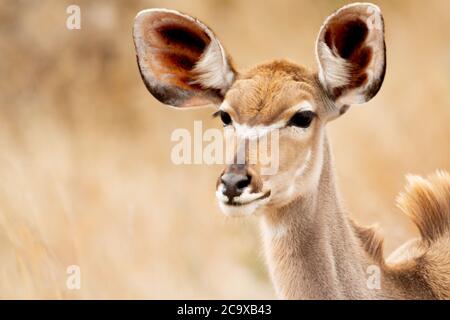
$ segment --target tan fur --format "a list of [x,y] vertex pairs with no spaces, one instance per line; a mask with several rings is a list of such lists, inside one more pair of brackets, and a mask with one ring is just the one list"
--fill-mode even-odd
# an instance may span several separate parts
[[[314,157],[314,164],[307,169],[311,171],[319,164],[320,177],[319,184],[311,189],[304,189],[286,203],[276,201],[263,210],[263,238],[269,269],[278,294],[281,298],[322,299],[420,299],[450,298],[450,235],[449,231],[450,211],[450,179],[447,173],[440,172],[426,180],[418,177],[412,178],[405,194],[399,198],[399,205],[416,223],[422,235],[422,239],[410,243],[397,255],[395,264],[384,260],[383,241],[374,228],[362,227],[348,217],[341,205],[335,181],[329,144],[322,124],[316,124],[308,141]],[[290,117],[289,107],[304,99],[312,99],[320,118],[325,119],[332,113],[325,104],[326,98],[315,73],[287,61],[279,60],[259,66],[240,75],[226,97],[228,109],[236,122],[248,124],[270,124]],[[290,141],[291,148],[281,148],[280,153],[281,160],[279,172],[275,177],[263,177],[264,184],[270,184],[274,197],[290,184],[287,180],[298,166],[294,160],[300,158],[301,149],[296,141]],[[369,276],[366,269],[370,266],[379,266],[381,274],[381,289],[369,289],[367,283]],[[282,137],[280,141],[281,146],[289,143]],[[305,173],[300,179],[308,180],[309,173]],[[306,182],[293,179],[300,186]]]
[[398,204],[404,213],[411,218],[418,228],[421,234],[421,241],[411,245],[409,250],[414,250],[416,255],[415,260],[420,261],[422,268],[419,273],[426,281],[437,298],[450,299],[450,175],[444,171],[438,171],[426,179],[418,176],[409,176],[406,192],[401,194],[398,199]]
[[237,80],[228,92],[226,96],[226,100],[232,108],[231,109],[232,115],[238,123],[252,125],[256,124],[267,125],[285,119],[289,119],[293,112],[287,114],[283,113],[288,108],[305,99],[314,99],[313,93],[317,90],[317,83],[312,73],[307,69],[285,60],[277,60],[272,62],[260,65],[238,76]]
[[411,218],[418,228],[423,239],[429,243],[437,240],[442,237],[450,236],[450,216],[448,213],[450,210],[450,175],[442,171],[438,171],[427,179],[417,176],[409,176],[408,181],[407,192],[400,195],[398,199],[398,204],[402,211]]
[[383,248],[383,244],[384,240],[377,234],[377,227],[366,227],[358,225],[357,223],[350,219],[350,222],[355,231],[357,236],[360,240],[365,250],[368,254],[373,260],[381,265],[384,265]]
[[[416,223],[422,238],[412,240],[403,245],[386,260],[383,253],[383,242],[374,229],[360,226],[349,218],[342,205],[335,180],[331,150],[326,131],[326,124],[346,112],[350,105],[369,101],[379,90],[383,82],[386,64],[383,18],[379,7],[368,3],[358,3],[345,6],[327,18],[319,32],[316,47],[319,71],[315,72],[285,60],[278,60],[263,64],[241,73],[237,73],[213,32],[195,18],[166,9],[153,9],[140,13],[136,19],[134,36],[141,74],[150,92],[163,103],[181,107],[221,102],[221,113],[229,113],[232,133],[245,142],[250,138],[241,131],[262,129],[266,132],[278,129],[279,139],[277,146],[268,143],[269,150],[279,147],[279,163],[277,172],[271,175],[262,175],[262,162],[250,163],[246,154],[244,164],[229,165],[218,179],[216,194],[223,211],[231,215],[247,215],[257,212],[261,217],[263,241],[269,271],[279,297],[290,299],[450,299],[450,174],[441,171],[426,179],[411,176],[405,193],[398,198],[399,207]],[[246,177],[254,200],[234,205],[231,200],[244,194],[235,195],[237,184],[226,191],[222,175],[234,173]],[[308,126],[289,125],[289,119],[304,107],[315,115]],[[235,157],[249,146],[241,141],[235,145]],[[380,287],[370,282],[380,275]]]
[[[450,235],[435,230],[432,236],[428,233],[427,237],[441,236],[431,243],[425,238],[409,242],[398,256],[395,264],[384,260],[383,253],[383,241],[374,229],[360,226],[348,218],[341,205],[334,181],[332,166],[330,160],[332,155],[326,155],[317,193],[298,198],[285,207],[271,211],[264,218],[264,243],[270,272],[278,293],[280,297],[291,299],[450,299]],[[440,216],[431,208],[446,205],[450,199],[450,193],[438,193],[450,185],[450,180],[431,178],[422,186],[415,185],[414,192],[405,197],[404,207],[413,206],[423,208],[421,213],[433,217]],[[379,266],[381,273],[381,286],[380,290],[367,288],[367,281],[369,276],[366,272],[368,266]],[[266,229],[279,227],[284,224],[288,230],[284,236],[273,238]],[[441,196],[434,198],[444,202],[430,204],[430,199],[419,197],[425,192],[430,191],[430,187]],[[448,208],[443,211],[448,219],[450,212]],[[449,175],[440,173],[441,177]],[[413,212],[406,209],[409,215]]]

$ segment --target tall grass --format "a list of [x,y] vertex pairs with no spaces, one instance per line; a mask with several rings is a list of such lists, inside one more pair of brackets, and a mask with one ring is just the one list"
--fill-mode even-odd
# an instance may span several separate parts
[[[233,1],[78,1],[82,11],[82,30],[70,31],[65,28],[66,8],[71,2],[46,0],[37,2],[4,1],[0,3],[0,206],[0,298],[270,298],[274,296],[263,262],[259,241],[257,219],[225,219],[214,203],[215,180],[220,170],[218,166],[175,166],[170,160],[170,133],[178,127],[193,128],[193,119],[205,119],[204,127],[220,127],[210,116],[212,110],[177,111],[165,108],[148,94],[137,71],[131,35],[133,16],[141,9],[151,7],[169,7],[195,15],[210,25],[221,38],[240,69],[276,57],[287,57],[309,66],[314,66],[313,46],[316,34],[324,18],[344,1]],[[330,125],[329,134],[333,143],[340,186],[351,215],[365,223],[381,222],[389,250],[417,233],[394,206],[395,195],[402,187],[404,174],[410,172],[425,174],[437,168],[450,169],[449,128],[450,110],[450,48],[448,44],[450,25],[450,3],[442,1],[381,1],[387,28],[388,70],[384,85],[378,96],[365,106],[355,106],[341,119]],[[81,271],[81,290],[68,290],[66,268],[77,264]]]

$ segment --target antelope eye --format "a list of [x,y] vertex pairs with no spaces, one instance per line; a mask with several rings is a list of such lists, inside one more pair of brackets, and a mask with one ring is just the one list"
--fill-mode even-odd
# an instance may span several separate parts
[[224,111],[220,111],[220,116],[222,123],[223,121],[224,126],[227,126],[231,124],[232,122],[231,116],[229,115],[230,114]]
[[302,112],[298,112],[292,116],[287,125],[290,126],[294,126],[302,128],[308,128],[316,115],[314,112],[310,111],[300,111]]

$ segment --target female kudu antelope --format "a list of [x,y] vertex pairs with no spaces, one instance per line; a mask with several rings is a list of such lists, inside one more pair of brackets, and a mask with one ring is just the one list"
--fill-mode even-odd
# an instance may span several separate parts
[[[181,108],[213,104],[220,106],[218,112],[225,126],[232,128],[234,135],[247,140],[249,131],[255,133],[254,140],[274,130],[279,130],[279,168],[277,173],[269,176],[261,174],[261,164],[229,164],[218,179],[216,192],[220,207],[225,214],[236,216],[260,213],[266,257],[272,280],[279,298],[296,299],[450,299],[450,175],[445,172],[438,172],[428,178],[410,177],[406,192],[399,197],[399,207],[415,222],[422,237],[408,242],[384,260],[382,242],[373,229],[360,226],[351,220],[342,207],[334,176],[331,151],[325,128],[326,124],[346,112],[350,105],[366,102],[376,95],[383,82],[386,64],[383,17],[378,7],[368,3],[357,3],[343,7],[326,19],[318,34],[316,45],[318,72],[311,72],[303,67],[284,60],[280,60],[260,65],[246,72],[238,73],[218,39],[208,27],[193,17],[168,9],[151,9],[140,12],[136,17],[133,33],[141,75],[149,91],[162,103]],[[368,286],[367,271],[372,265],[380,272],[380,288]]]

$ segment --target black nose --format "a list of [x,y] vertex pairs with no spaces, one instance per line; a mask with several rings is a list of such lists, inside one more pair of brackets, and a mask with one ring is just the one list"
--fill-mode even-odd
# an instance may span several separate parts
[[222,175],[221,180],[224,186],[223,194],[228,197],[228,201],[231,202],[233,198],[238,196],[242,194],[244,188],[250,185],[251,181],[251,176],[247,174],[237,173],[229,172],[231,173],[226,173]]

